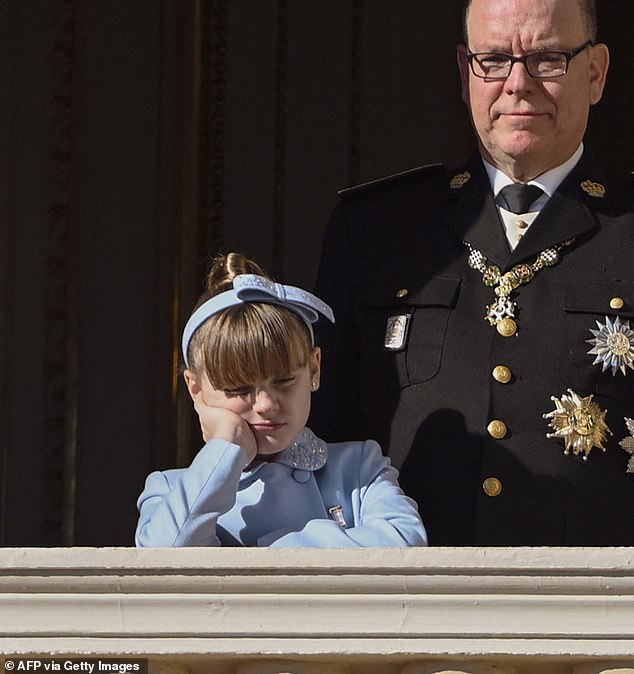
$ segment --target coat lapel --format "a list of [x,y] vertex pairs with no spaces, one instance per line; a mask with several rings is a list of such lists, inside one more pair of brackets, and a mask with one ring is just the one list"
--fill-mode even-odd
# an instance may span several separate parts
[[478,154],[473,158],[465,170],[451,173],[446,206],[444,213],[446,223],[462,241],[467,241],[486,256],[489,264],[497,264],[504,272],[517,263],[534,259],[541,251],[572,239],[576,239],[597,227],[599,223],[594,211],[609,209],[609,191],[606,187],[608,178],[587,149],[577,165],[551,198],[514,251],[510,250],[498,210],[494,202],[488,178]]
[[446,223],[462,241],[466,241],[486,256],[489,263],[504,267],[511,253],[504,231],[504,227],[493,199],[489,181],[480,158],[477,154],[465,169],[449,174],[449,186],[446,207],[443,212]]
[[587,151],[580,161],[551,198],[535,220],[508,260],[510,266],[522,261],[536,257],[543,250],[579,237],[599,226],[594,210],[607,208],[609,204],[609,195],[605,187],[607,178]]

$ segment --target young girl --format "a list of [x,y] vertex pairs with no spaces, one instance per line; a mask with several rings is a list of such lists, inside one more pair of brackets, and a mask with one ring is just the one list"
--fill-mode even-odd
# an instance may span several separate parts
[[184,377],[200,421],[205,444],[188,468],[150,473],[138,502],[140,516],[136,533],[136,546],[219,546],[342,547],[427,545],[426,533],[414,502],[403,494],[397,483],[397,472],[373,441],[326,444],[305,427],[310,408],[311,394],[320,386],[320,349],[313,344],[312,324],[321,315],[334,322],[330,307],[306,291],[270,281],[256,264],[235,253],[218,259],[209,274],[206,292],[184,328],[182,347],[185,364]]

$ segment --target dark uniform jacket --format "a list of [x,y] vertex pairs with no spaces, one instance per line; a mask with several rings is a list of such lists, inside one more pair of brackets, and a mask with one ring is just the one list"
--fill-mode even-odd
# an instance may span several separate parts
[[[618,442],[629,435],[625,418],[634,418],[634,370],[628,366],[625,374],[593,363],[591,331],[616,320],[634,328],[634,184],[611,181],[588,151],[552,197],[512,253],[479,155],[466,168],[450,172],[437,165],[345,191],[327,228],[316,292],[334,308],[337,324],[317,335],[323,349],[324,374],[311,425],[329,441],[367,436],[378,440],[400,470],[400,485],[417,501],[432,545],[634,545],[634,474],[626,472],[631,455]],[[517,333],[504,338],[483,316],[496,298],[494,288],[483,285],[482,274],[468,265],[467,241],[505,272],[518,263],[532,264],[543,250],[573,239],[556,265],[539,270],[531,281],[515,289]],[[585,452],[564,454],[566,424],[555,439],[546,436],[556,430],[545,417],[570,390],[607,413],[602,421],[598,413],[593,428],[599,443],[584,460]],[[576,434],[583,440],[584,427],[578,424]]]

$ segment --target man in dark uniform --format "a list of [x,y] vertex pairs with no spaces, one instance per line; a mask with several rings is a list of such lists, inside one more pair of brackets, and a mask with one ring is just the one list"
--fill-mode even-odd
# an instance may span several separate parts
[[634,439],[634,334],[634,185],[609,180],[583,143],[589,110],[602,96],[609,60],[607,46],[596,43],[596,15],[591,0],[471,0],[465,11],[465,45],[457,49],[463,92],[478,138],[479,151],[467,166],[453,172],[434,165],[343,191],[325,238],[316,292],[336,310],[335,332],[321,334],[326,375],[312,426],[330,440],[358,435],[378,438],[400,471],[402,488],[417,500],[432,545],[634,545]]

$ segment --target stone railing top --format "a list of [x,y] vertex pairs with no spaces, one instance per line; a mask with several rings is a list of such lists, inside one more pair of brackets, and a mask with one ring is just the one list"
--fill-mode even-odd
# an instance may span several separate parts
[[254,654],[299,654],[308,657],[365,657],[370,654],[402,658],[414,655],[476,657],[630,657],[634,650],[634,548],[429,548],[407,549],[229,549],[193,548],[169,549],[97,548],[0,548],[0,652],[135,653],[231,656]]
[[99,569],[177,570],[224,569],[270,569],[276,573],[284,573],[292,568],[308,572],[315,570],[366,572],[372,574],[381,574],[388,570],[410,571],[425,574],[466,572],[471,575],[511,572],[524,572],[528,574],[586,572],[592,575],[599,573],[634,574],[634,547],[543,547],[369,548],[338,549],[294,548],[151,548],[142,549],[131,547],[71,547],[67,548],[0,548],[0,566],[1,570],[56,569],[80,570]]

